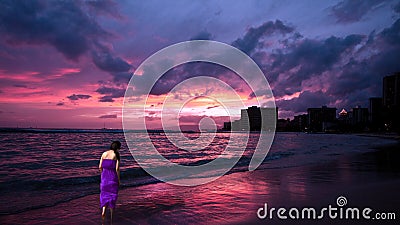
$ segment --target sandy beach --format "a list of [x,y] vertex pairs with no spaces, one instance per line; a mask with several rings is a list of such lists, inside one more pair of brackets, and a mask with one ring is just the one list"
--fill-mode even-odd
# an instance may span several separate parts
[[[329,224],[352,224],[359,222],[370,224],[396,224],[396,220],[367,220],[333,219],[325,218],[321,220],[281,220],[275,217],[271,219],[259,219],[256,211],[266,203],[271,207],[284,207],[288,209],[292,207],[313,207],[317,209],[330,205],[336,205],[336,199],[340,196],[347,197],[347,206],[356,207],[370,207],[376,212],[396,212],[396,218],[400,216],[398,207],[400,200],[397,193],[400,186],[399,145],[393,145],[383,146],[371,151],[341,155],[323,161],[311,163],[304,166],[272,169],[258,169],[252,172],[239,172],[228,174],[208,184],[192,187],[183,187],[162,183],[157,183],[134,187],[122,188],[120,192],[113,224],[289,224],[293,223],[310,224],[318,224],[322,222]],[[99,197],[97,193],[53,206],[16,214],[0,216],[1,224],[101,224],[99,204]],[[111,224],[108,217],[104,224]]]

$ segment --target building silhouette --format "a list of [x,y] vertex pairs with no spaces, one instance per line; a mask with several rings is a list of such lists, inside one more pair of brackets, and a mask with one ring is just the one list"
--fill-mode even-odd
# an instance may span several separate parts
[[308,120],[309,130],[315,132],[325,132],[335,125],[336,117],[336,108],[330,108],[326,106],[322,106],[321,108],[309,108],[307,109],[308,115]]
[[348,118],[348,113],[344,108],[339,112],[338,116],[339,114],[339,119],[342,120],[347,120]]
[[232,123],[230,122],[224,122],[224,126],[223,126],[222,130],[229,131],[232,129],[232,127],[231,129]]
[[307,124],[308,116],[307,114],[302,114],[300,115],[294,116],[294,118],[292,122],[293,131],[306,131],[308,127],[308,122]]
[[262,123],[261,110],[260,108],[256,106],[253,106],[246,109],[248,118],[249,126],[249,130],[252,131],[260,131],[261,129]]
[[272,131],[276,129],[276,125],[278,118],[278,107],[272,108],[274,107],[267,107],[263,108],[260,108],[261,113],[262,117],[262,124],[261,129],[265,131]]
[[262,108],[255,106],[250,107],[246,109],[241,109],[241,118],[232,122],[225,122],[223,130],[242,131],[258,131],[262,130],[271,131],[276,129],[276,131],[288,131],[333,132],[390,131],[395,131],[400,133],[400,71],[394,74],[383,78],[383,97],[373,97],[369,98],[369,105],[367,109],[359,106],[353,108],[349,111],[343,108],[337,115],[336,112],[337,109],[324,106],[320,108],[307,108],[307,114],[296,115],[293,120],[287,119],[278,119],[278,108]]
[[395,131],[400,131],[399,117],[400,113],[400,73],[396,73],[392,75],[384,77],[383,82],[383,105],[384,109],[383,113],[385,129]]
[[241,129],[241,120],[239,119],[240,120],[236,120],[232,122],[231,126],[231,130],[234,131],[240,131]]
[[369,98],[369,109],[368,107],[369,114],[369,126],[370,130],[375,131],[381,131],[384,129],[383,116],[383,110],[384,112],[383,103],[383,99],[379,97],[371,97],[373,98]]
[[351,123],[353,127],[353,130],[360,131],[365,130],[367,125],[369,116],[368,113],[368,108],[363,108],[359,106],[356,106],[358,107],[352,109],[351,114]]
[[277,108],[261,108],[256,106],[252,106],[245,109],[241,109],[241,118],[232,122],[225,122],[223,130],[228,131],[259,131],[263,130],[267,131],[271,131],[275,130],[277,118]]

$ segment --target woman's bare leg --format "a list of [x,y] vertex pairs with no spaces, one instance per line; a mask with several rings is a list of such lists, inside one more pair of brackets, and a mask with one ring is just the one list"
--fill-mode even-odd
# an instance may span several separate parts
[[103,206],[102,211],[102,219],[104,220],[106,216],[106,206]]

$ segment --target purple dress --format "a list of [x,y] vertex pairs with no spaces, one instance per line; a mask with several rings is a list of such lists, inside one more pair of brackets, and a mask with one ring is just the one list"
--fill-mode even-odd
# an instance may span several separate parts
[[118,178],[116,170],[116,160],[108,159],[103,159],[102,162],[102,171],[101,176],[100,191],[100,208],[104,207],[102,206],[107,206],[111,208],[115,208],[116,200],[117,202],[118,192]]

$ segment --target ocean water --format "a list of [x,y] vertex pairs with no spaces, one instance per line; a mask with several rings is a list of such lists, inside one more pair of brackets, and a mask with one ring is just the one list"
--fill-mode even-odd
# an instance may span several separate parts
[[[7,215],[20,213],[35,209],[57,206],[59,204],[90,195],[99,193],[100,174],[98,170],[98,165],[101,153],[109,149],[110,142],[117,140],[122,141],[121,158],[121,175],[122,189],[135,186],[143,186],[160,182],[146,173],[134,160],[125,142],[124,133],[61,133],[57,132],[39,133],[28,133],[2,132],[0,136],[1,147],[0,162],[0,202],[0,215]],[[263,170],[290,167],[295,167],[328,161],[333,157],[345,154],[362,152],[377,146],[392,143],[392,140],[379,139],[353,135],[290,133],[277,133],[270,151],[262,164],[258,169]],[[161,154],[171,161],[184,165],[199,165],[209,162],[222,154],[232,135],[245,135],[243,134],[217,133],[215,137],[210,137],[213,141],[202,150],[189,152],[174,146],[163,133],[151,133],[150,138]],[[247,143],[247,147],[242,157],[230,173],[246,171],[259,137],[258,134],[251,134]],[[148,134],[144,133],[130,133],[132,139],[137,140],[134,150],[147,151],[140,144]],[[198,145],[202,145],[204,140],[196,139],[199,134],[185,134],[193,141],[199,140]]]

